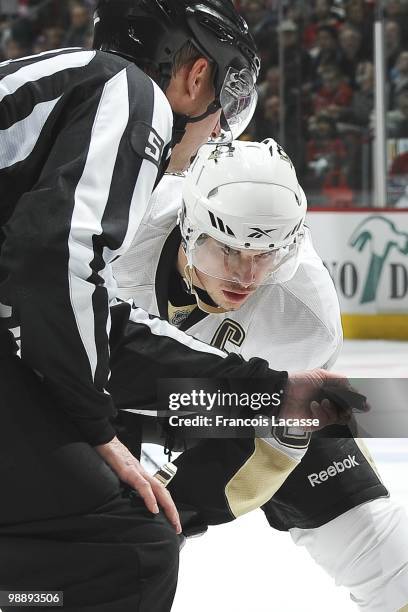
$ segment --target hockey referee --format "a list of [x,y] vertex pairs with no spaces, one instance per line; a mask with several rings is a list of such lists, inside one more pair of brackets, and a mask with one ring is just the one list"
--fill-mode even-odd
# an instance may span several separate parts
[[[137,461],[117,439],[109,420],[115,408],[105,389],[109,373],[110,300],[116,296],[109,263],[127,250],[142,218],[155,183],[161,178],[173,138],[179,139],[188,120],[223,112],[225,132],[250,119],[256,104],[255,83],[260,65],[247,27],[229,2],[211,1],[107,0],[100,2],[95,17],[95,50],[63,49],[4,63],[0,67],[0,319],[0,486],[0,590],[64,590],[64,610],[110,612],[170,610],[177,576],[179,518],[174,504],[163,486],[146,474]],[[20,329],[22,362],[16,356],[16,345],[8,329]],[[235,83],[234,96],[242,95],[242,103],[230,108],[228,83]],[[211,350],[203,364],[224,362],[219,353]],[[125,495],[120,480],[139,492],[140,496]],[[246,363],[235,366],[245,374]],[[159,504],[175,530],[160,513]]]
[[[110,354],[119,348],[122,331],[132,325],[140,341],[134,351],[134,377],[138,377],[146,401],[154,402],[154,374],[162,367],[171,376],[270,377],[271,393],[284,387],[287,373],[272,372],[262,360],[246,361],[202,344],[124,303],[111,321],[109,306],[117,294],[110,264],[127,250],[147,208],[152,189],[163,173],[172,143],[182,139],[186,124],[211,115],[220,120],[219,138],[226,143],[246,128],[255,108],[259,62],[249,30],[229,0],[102,0],[96,10],[94,50],[63,49],[4,63],[0,67],[0,588],[3,612],[11,609],[4,600],[5,592],[64,592],[64,609],[70,612],[165,612],[171,609],[177,579],[179,518],[174,504],[163,486],[145,473],[138,462],[116,436],[110,420],[116,412],[107,388]],[[17,355],[16,335],[21,339],[21,360]]]

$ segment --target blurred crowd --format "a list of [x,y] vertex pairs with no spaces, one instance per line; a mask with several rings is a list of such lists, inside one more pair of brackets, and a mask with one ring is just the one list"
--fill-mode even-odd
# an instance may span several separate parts
[[[254,118],[243,138],[261,140],[270,136],[279,141],[291,157],[313,204],[332,206],[370,206],[372,194],[373,118],[375,78],[374,63],[374,25],[376,2],[371,0],[234,0],[257,40],[262,60],[262,69],[259,82],[259,104]],[[0,57],[5,60],[60,47],[79,46],[90,47],[92,39],[92,13],[97,0],[0,0]],[[391,199],[398,200],[408,181],[408,0],[383,0],[385,17],[386,61],[387,136],[392,145],[394,161],[390,165]]]
[[91,0],[0,0],[0,56],[4,59],[14,59],[26,55],[63,47],[77,46],[90,47],[92,42],[92,32],[93,26],[92,15],[96,2]]
[[[239,0],[237,4],[248,22],[256,38],[263,62],[259,88],[260,101],[255,118],[249,129],[248,138],[263,139],[266,134],[279,140],[295,163],[310,200],[314,205],[333,206],[369,206],[372,202],[373,180],[373,153],[375,80],[374,59],[374,20],[378,3],[371,0],[286,0]],[[387,135],[395,160],[390,164],[389,199],[393,205],[403,196],[408,182],[408,136],[408,0],[382,0],[385,19],[386,64]]]

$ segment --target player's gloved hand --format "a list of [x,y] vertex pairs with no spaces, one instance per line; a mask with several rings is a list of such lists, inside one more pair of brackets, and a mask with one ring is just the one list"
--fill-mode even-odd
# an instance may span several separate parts
[[122,481],[137,491],[143,499],[147,508],[154,514],[159,513],[158,503],[162,507],[169,521],[175,528],[178,535],[182,531],[178,512],[169,492],[157,479],[147,473],[143,468],[138,460],[134,457],[126,446],[121,443],[117,437],[106,444],[100,445],[96,447],[97,451],[118,477]]
[[283,403],[278,416],[286,419],[293,418],[297,419],[306,418],[314,418],[319,419],[319,426],[305,428],[306,431],[316,431],[330,425],[339,424],[344,425],[350,423],[353,411],[366,412],[371,409],[365,398],[357,393],[351,386],[347,378],[341,375],[321,369],[293,374],[289,376]]

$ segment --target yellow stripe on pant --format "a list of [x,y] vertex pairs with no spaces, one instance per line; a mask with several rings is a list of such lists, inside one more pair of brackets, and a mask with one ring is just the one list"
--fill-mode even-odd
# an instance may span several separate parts
[[262,439],[255,439],[255,450],[245,463],[227,484],[225,491],[229,506],[234,516],[238,517],[261,506],[269,500],[283,484],[288,476],[297,467],[298,462],[284,453],[270,445]]

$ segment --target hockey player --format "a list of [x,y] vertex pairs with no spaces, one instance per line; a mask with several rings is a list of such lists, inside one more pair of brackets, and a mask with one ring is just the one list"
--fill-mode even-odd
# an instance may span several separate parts
[[[156,190],[130,250],[113,268],[123,299],[132,298],[150,312],[158,314],[188,334],[246,358],[258,355],[286,370],[326,368],[334,363],[342,343],[339,305],[332,281],[313,247],[309,231],[304,225],[306,201],[290,160],[276,142],[269,140],[262,143],[236,142],[227,147],[202,147],[186,177],[181,172],[192,151],[179,145],[170,170]],[[348,588],[352,598],[361,610],[372,612],[397,612],[408,600],[408,522],[405,512],[390,501],[369,453],[361,441],[351,438],[347,428],[338,427],[329,437],[314,434],[308,451],[300,464],[281,486],[277,482],[273,497],[262,507],[270,524],[278,530],[289,530],[296,544],[306,546],[312,557],[341,585]],[[218,483],[229,503],[229,515],[219,513],[219,500],[212,497],[213,483],[207,478],[209,466],[218,460],[221,473],[225,456],[217,454],[216,445],[206,442],[207,453],[199,445],[183,453],[176,462],[181,469],[170,487],[179,508],[188,510],[186,532],[191,526],[191,512],[198,507],[195,527],[228,521],[246,511],[258,481],[277,468],[272,462],[262,470],[253,462],[246,463],[240,475]],[[192,464],[195,478],[201,475],[201,496],[191,490]],[[149,253],[149,261],[142,265],[135,254],[144,251]],[[131,411],[131,401],[125,401],[122,406]],[[121,390],[116,389],[119,403]],[[262,499],[262,485],[258,493]]]
[[[154,402],[153,369],[167,359],[168,373],[176,372],[182,363],[187,373],[208,375],[228,373],[238,377],[257,376],[267,378],[273,391],[285,388],[283,409],[299,385],[305,390],[300,409],[305,408],[325,377],[318,373],[309,385],[283,372],[270,371],[261,359],[249,363],[192,340],[147,317],[140,309],[122,308],[111,322],[109,306],[117,291],[111,275],[111,262],[127,250],[146,210],[153,187],[163,172],[172,138],[174,111],[175,139],[182,137],[186,123],[213,115],[221,120],[225,142],[244,127],[256,105],[255,83],[260,65],[247,27],[228,0],[100,0],[95,18],[95,50],[65,49],[3,63],[0,67],[0,315],[1,403],[0,426],[0,589],[64,590],[64,607],[71,612],[169,611],[176,585],[178,540],[162,514],[153,518],[144,509],[158,515],[160,504],[176,530],[180,528],[176,508],[164,488],[143,471],[137,460],[117,438],[110,420],[116,410],[106,387],[109,376],[110,356],[120,348],[122,328],[132,329],[137,339],[132,371]],[[21,362],[15,355],[16,347],[9,329],[21,328]],[[124,490],[119,481],[138,491],[139,496]]]

